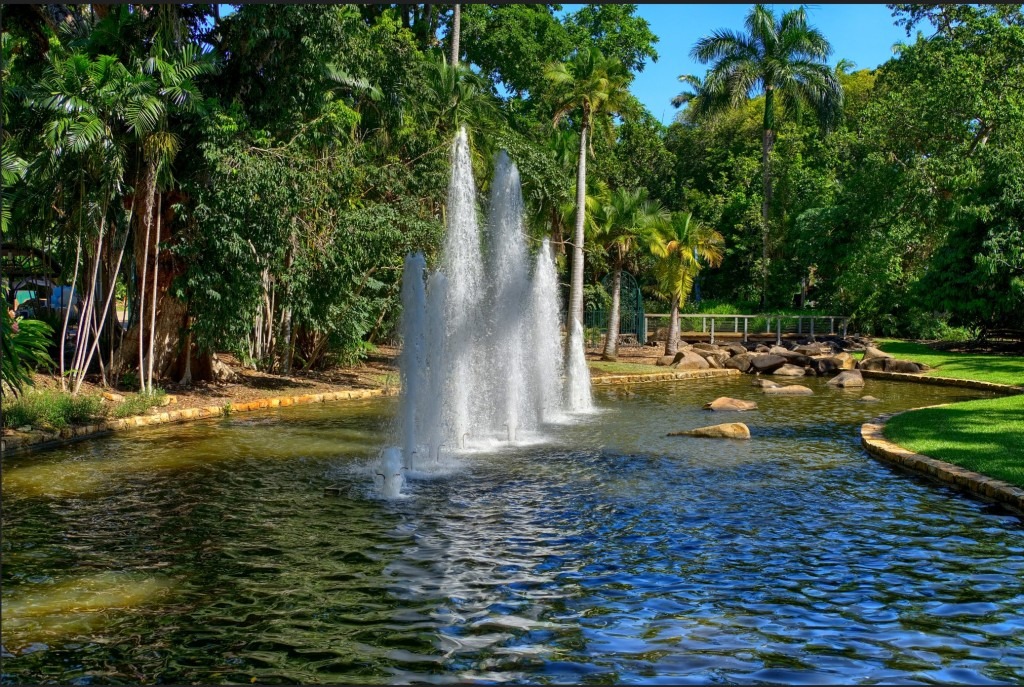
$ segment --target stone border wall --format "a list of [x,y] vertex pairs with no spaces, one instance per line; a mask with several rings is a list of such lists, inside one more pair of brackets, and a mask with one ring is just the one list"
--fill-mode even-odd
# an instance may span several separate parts
[[964,379],[934,376],[926,376],[922,374],[901,373],[865,370],[860,370],[863,377],[894,381],[906,381],[927,384],[975,389],[1010,395],[1024,394],[1024,387],[988,382]]
[[591,386],[604,386],[621,385],[707,378],[738,376],[743,374],[736,369],[728,368],[724,369],[680,370],[661,373],[646,373],[619,375],[611,375],[592,378]]
[[[885,439],[883,432],[886,422],[901,412],[880,416],[861,426],[862,444],[869,454],[875,457],[923,474],[990,501],[998,502],[1020,517],[1024,518],[1024,490],[1011,484],[955,465],[913,452]],[[924,408],[937,407],[951,404],[941,404],[937,406],[927,406]]]
[[222,405],[188,408],[118,419],[111,419],[91,424],[65,428],[61,430],[41,431],[0,438],[0,454],[5,456],[17,452],[44,449],[84,439],[108,435],[114,432],[133,430],[137,428],[226,416],[234,413],[247,412],[271,408],[353,399],[361,399],[394,394],[398,390],[364,389],[292,396],[263,398],[241,403],[228,402]]

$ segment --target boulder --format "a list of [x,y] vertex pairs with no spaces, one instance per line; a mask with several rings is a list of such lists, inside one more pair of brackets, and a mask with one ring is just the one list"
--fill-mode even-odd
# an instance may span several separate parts
[[719,411],[742,411],[753,410],[757,408],[757,403],[728,397],[719,397],[713,401],[704,405],[704,409]]
[[832,358],[830,357],[814,358],[809,368],[818,376],[830,376],[840,371],[839,364]]
[[751,435],[748,427],[742,423],[726,423],[722,424],[702,427],[691,430],[669,433],[668,436],[688,436],[714,438],[749,439]]
[[717,352],[721,350],[721,349],[718,345],[709,343],[701,342],[697,342],[692,345],[692,348],[696,351],[700,351]]
[[124,396],[120,394],[111,392],[102,392],[102,398],[109,401],[114,402],[120,402],[125,400]]
[[827,386],[842,388],[864,387],[864,382],[863,377],[859,370],[848,370],[842,372],[827,383]]
[[887,372],[891,372],[917,374],[921,372],[921,369],[917,363],[911,361],[888,358],[884,360],[885,364],[884,370]]
[[654,365],[659,366],[668,366],[676,362],[676,356],[672,355],[660,356]]
[[763,388],[762,390],[765,394],[774,395],[813,395],[814,391],[805,386],[797,385],[784,385],[773,387]]
[[867,360],[875,358],[892,358],[895,357],[873,346],[865,346],[864,353],[864,360]]
[[763,388],[776,388],[782,386],[774,381],[760,378],[755,378],[752,383],[753,386]]
[[805,372],[804,368],[790,364],[786,364],[771,372],[770,374],[780,376],[787,376],[792,377],[805,376]]
[[886,358],[872,358],[863,360],[857,364],[857,369],[861,370],[876,371],[884,371],[886,366]]
[[711,366],[704,358],[691,351],[680,351],[676,356],[675,361],[670,367],[682,370],[703,369],[707,369]]
[[763,354],[751,359],[751,369],[756,372],[769,373],[774,371],[780,368],[788,362],[788,359],[782,356],[767,354]]
[[837,353],[830,358],[835,361],[839,369],[844,370],[848,370],[855,369],[856,361],[849,353],[843,351]]
[[728,344],[722,347],[723,350],[728,352],[732,356],[740,355],[746,353],[747,349],[743,345],[732,343],[734,344]]
[[764,344],[760,344],[754,347],[754,351],[760,353],[767,353],[771,350],[770,347]]
[[811,344],[799,345],[793,349],[794,352],[802,355],[811,356],[821,355],[825,352],[825,348],[820,344],[814,343],[816,344]]
[[867,395],[860,397],[859,401],[866,402],[877,402],[881,400],[873,396]]
[[776,355],[788,356],[791,352],[790,350],[780,345],[775,345],[770,348],[768,352],[771,354]]
[[751,366],[754,355],[750,353],[741,353],[743,354],[736,355],[724,361],[723,366],[725,368],[737,369],[741,372],[745,373],[751,370]]

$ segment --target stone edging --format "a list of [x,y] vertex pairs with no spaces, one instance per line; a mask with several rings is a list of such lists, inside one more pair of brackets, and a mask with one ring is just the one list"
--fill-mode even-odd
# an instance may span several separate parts
[[[1020,517],[1024,518],[1024,489],[964,468],[911,451],[885,439],[883,433],[886,422],[901,412],[880,416],[861,426],[862,444],[869,454],[877,458],[894,463],[952,485],[987,500],[994,501],[1006,507]],[[911,410],[945,406],[951,404],[940,404]]]
[[114,432],[132,430],[137,428],[225,416],[233,413],[341,400],[358,399],[394,394],[398,390],[362,389],[296,396],[270,397],[237,404],[229,402],[222,405],[188,408],[157,413],[153,415],[142,415],[118,419],[112,419],[92,424],[65,428],[61,430],[42,431],[0,438],[0,452],[4,455],[16,452],[49,448],[84,439],[108,435]]
[[1024,387],[965,379],[931,376],[925,376],[921,374],[901,373],[865,370],[860,370],[863,377],[894,381],[906,381],[927,384],[975,389],[1010,395],[1024,394]]
[[591,386],[606,386],[669,381],[718,377],[737,376],[742,374],[737,370],[729,368],[721,369],[686,370],[661,373],[645,373],[630,375],[611,375],[592,378]]

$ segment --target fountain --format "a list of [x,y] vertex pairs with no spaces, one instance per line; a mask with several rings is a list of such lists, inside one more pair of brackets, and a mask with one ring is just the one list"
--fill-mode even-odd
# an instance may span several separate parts
[[462,129],[453,144],[446,233],[440,270],[427,274],[423,254],[407,255],[403,268],[401,333],[404,347],[399,360],[402,388],[399,412],[400,446],[383,450],[377,474],[384,477],[382,492],[388,499],[398,496],[406,475],[442,465],[445,454],[474,445],[515,444],[545,423],[562,418],[565,412],[592,411],[589,375],[583,353],[582,327],[571,332],[567,383],[564,389],[557,274],[549,243],[545,238],[531,269],[523,221],[523,203],[518,168],[504,151],[497,156],[484,232],[479,231],[475,188],[466,133]]

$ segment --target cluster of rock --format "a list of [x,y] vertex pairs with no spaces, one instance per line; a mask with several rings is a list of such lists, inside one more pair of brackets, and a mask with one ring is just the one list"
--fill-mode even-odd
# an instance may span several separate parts
[[[859,369],[890,372],[919,373],[928,368],[924,365],[906,360],[900,360],[872,346],[869,341],[860,337],[842,338],[837,337],[815,341],[783,341],[781,345],[770,345],[752,342],[721,344],[700,343],[683,344],[675,355],[661,357],[656,364],[683,370],[693,370],[715,368],[732,368],[744,373],[773,375],[783,377],[830,376],[846,371]],[[850,351],[864,351],[864,359],[857,363]]]

